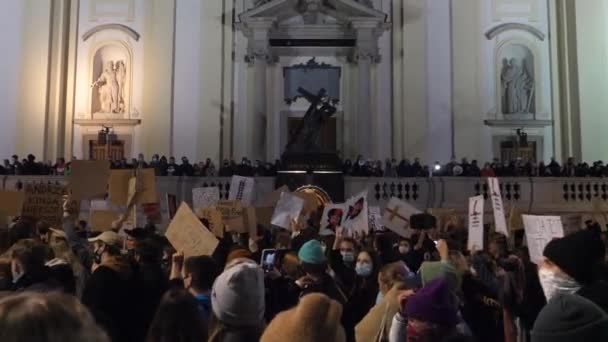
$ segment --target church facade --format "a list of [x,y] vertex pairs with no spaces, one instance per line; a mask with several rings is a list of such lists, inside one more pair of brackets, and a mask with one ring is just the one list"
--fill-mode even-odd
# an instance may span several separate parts
[[[608,159],[604,138],[608,120],[608,2],[599,0],[220,0],[9,0],[3,2],[0,67],[5,77],[0,94],[0,151],[3,156],[34,154],[38,159],[108,157],[136,157],[139,153],[184,156],[192,160],[239,158],[277,160],[310,104],[296,92],[300,86],[315,94],[322,88],[338,110],[319,133],[324,144],[347,158],[362,157],[377,160],[420,157],[426,164],[461,156],[479,160],[523,158],[541,162],[555,156],[560,161],[570,156],[587,161]],[[101,130],[109,131],[111,139],[99,140]]]

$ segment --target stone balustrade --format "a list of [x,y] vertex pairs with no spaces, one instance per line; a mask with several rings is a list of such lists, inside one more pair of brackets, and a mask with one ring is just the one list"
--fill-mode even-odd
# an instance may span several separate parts
[[[608,179],[600,178],[500,178],[503,198],[507,207],[511,204],[515,205],[519,211],[540,214],[589,214],[608,211]],[[345,177],[346,198],[367,189],[370,205],[384,207],[390,198],[395,196],[421,209],[430,208],[449,208],[462,213],[466,211],[469,197],[483,194],[488,199],[488,191],[487,180],[480,178],[450,177],[418,178],[363,178]],[[175,194],[179,201],[192,202],[192,188],[218,185],[223,199],[227,197],[231,178],[158,177],[157,182],[158,194]],[[16,189],[18,183],[37,182],[57,182],[66,185],[68,181],[66,177],[34,176],[6,176],[1,179],[0,188],[7,190]],[[260,198],[274,190],[275,178],[256,178],[256,199]],[[490,201],[486,201],[486,212],[491,210]]]

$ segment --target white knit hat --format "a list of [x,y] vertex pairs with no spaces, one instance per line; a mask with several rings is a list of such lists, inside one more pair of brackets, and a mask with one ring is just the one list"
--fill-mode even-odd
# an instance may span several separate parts
[[254,262],[243,258],[241,262],[236,264],[226,269],[216,280],[213,286],[211,299],[213,312],[220,321],[226,324],[239,327],[246,326],[255,326],[259,325],[263,322],[265,309],[265,302],[264,271]]

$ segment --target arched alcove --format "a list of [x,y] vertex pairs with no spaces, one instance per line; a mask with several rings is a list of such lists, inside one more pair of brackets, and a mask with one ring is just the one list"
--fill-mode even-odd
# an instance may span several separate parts
[[132,54],[128,45],[121,42],[112,41],[98,44],[93,48],[91,56],[90,71],[91,78],[90,107],[91,113],[98,114],[121,116],[127,117],[130,111],[131,93],[131,80]]
[[537,96],[536,87],[537,83],[536,60],[533,50],[524,44],[516,43],[507,43],[501,47],[496,55],[497,75],[500,111],[504,115],[529,114],[536,114],[536,100]]

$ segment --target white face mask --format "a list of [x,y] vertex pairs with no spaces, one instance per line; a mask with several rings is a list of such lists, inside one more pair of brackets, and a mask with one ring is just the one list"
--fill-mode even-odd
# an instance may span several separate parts
[[353,252],[341,252],[342,257],[344,262],[347,263],[351,263],[355,261],[355,256]]
[[574,280],[565,276],[559,275],[551,271],[544,269],[539,269],[539,277],[541,285],[547,301],[560,294],[573,294],[580,290],[581,286]]
[[358,276],[363,277],[369,277],[372,273],[373,269],[372,264],[368,263],[357,263],[355,269],[356,272]]

